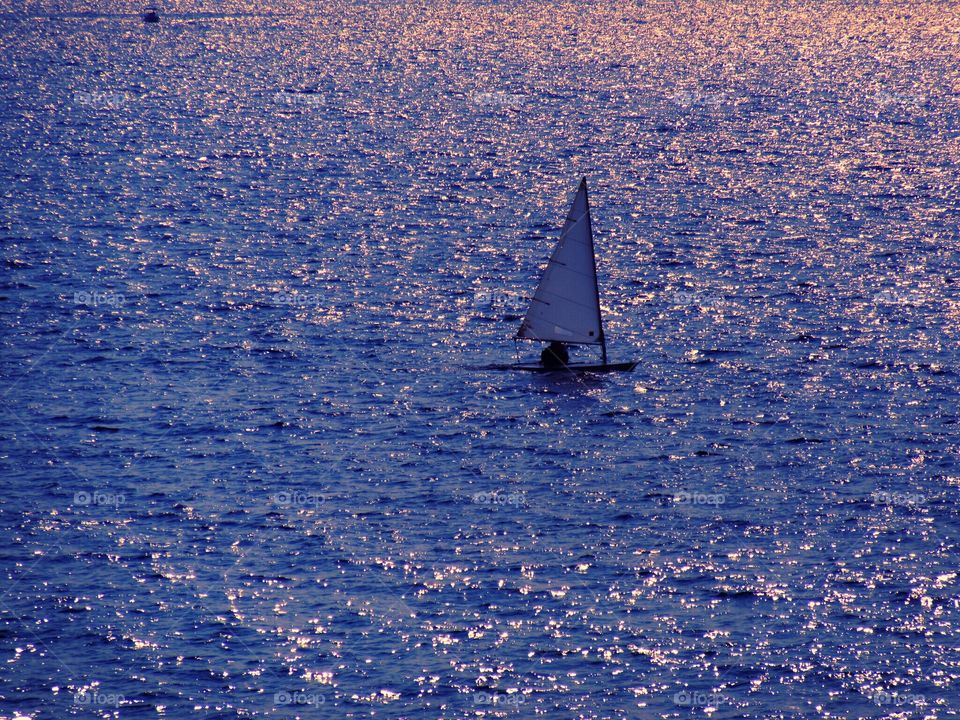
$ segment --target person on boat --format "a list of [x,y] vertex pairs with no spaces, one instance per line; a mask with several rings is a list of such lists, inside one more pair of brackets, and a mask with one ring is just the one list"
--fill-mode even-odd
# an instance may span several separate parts
[[549,346],[542,351],[541,356],[541,364],[546,368],[561,369],[566,367],[569,361],[569,353],[564,343],[557,341],[552,341]]

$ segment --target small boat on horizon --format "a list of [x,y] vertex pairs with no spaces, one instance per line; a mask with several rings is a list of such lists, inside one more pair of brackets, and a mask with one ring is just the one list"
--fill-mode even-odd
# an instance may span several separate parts
[[160,19],[158,10],[154,7],[147,7],[144,11],[142,17],[144,23],[158,23]]
[[[586,180],[585,176],[581,182],[557,244],[542,275],[528,310],[514,339],[552,343],[542,355],[540,363],[518,363],[501,368],[539,372],[591,372],[632,371],[639,361],[609,363],[600,305],[592,227]],[[552,354],[554,348],[560,349],[562,345],[599,345],[602,354],[601,362],[585,363],[568,362],[563,349],[559,358]]]

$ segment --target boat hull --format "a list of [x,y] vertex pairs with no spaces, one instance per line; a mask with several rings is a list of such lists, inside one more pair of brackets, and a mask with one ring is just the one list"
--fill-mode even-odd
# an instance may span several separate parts
[[625,372],[630,372],[636,367],[638,361],[631,362],[598,364],[584,363],[571,363],[562,368],[552,368],[537,364],[527,364],[521,363],[509,365],[497,366],[497,369],[510,370],[515,370],[544,373],[603,373],[620,371]]

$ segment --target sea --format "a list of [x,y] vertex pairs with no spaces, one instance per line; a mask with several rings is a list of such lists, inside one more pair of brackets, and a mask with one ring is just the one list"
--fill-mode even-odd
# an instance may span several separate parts
[[[932,0],[354,0],[162,1],[159,24],[144,24],[138,4],[113,0],[0,0],[0,718],[395,718],[399,719],[948,718],[960,716],[960,66],[957,4]],[[634,372],[575,376],[491,369],[539,354],[540,344],[513,340],[582,177],[589,191],[609,360],[639,362]],[[579,347],[573,359],[596,359],[597,347]]]

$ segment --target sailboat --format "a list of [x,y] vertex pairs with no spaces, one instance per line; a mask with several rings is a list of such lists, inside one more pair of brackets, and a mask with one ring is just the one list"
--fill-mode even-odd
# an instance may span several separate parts
[[[581,182],[557,244],[541,277],[537,289],[515,339],[581,345],[599,346],[602,354],[602,362],[564,363],[561,370],[576,372],[593,372],[632,371],[638,363],[634,361],[615,363],[608,362],[606,339],[603,329],[596,269],[592,226],[586,180],[585,176]],[[556,372],[557,368],[537,363],[517,363],[506,368],[539,372]]]

